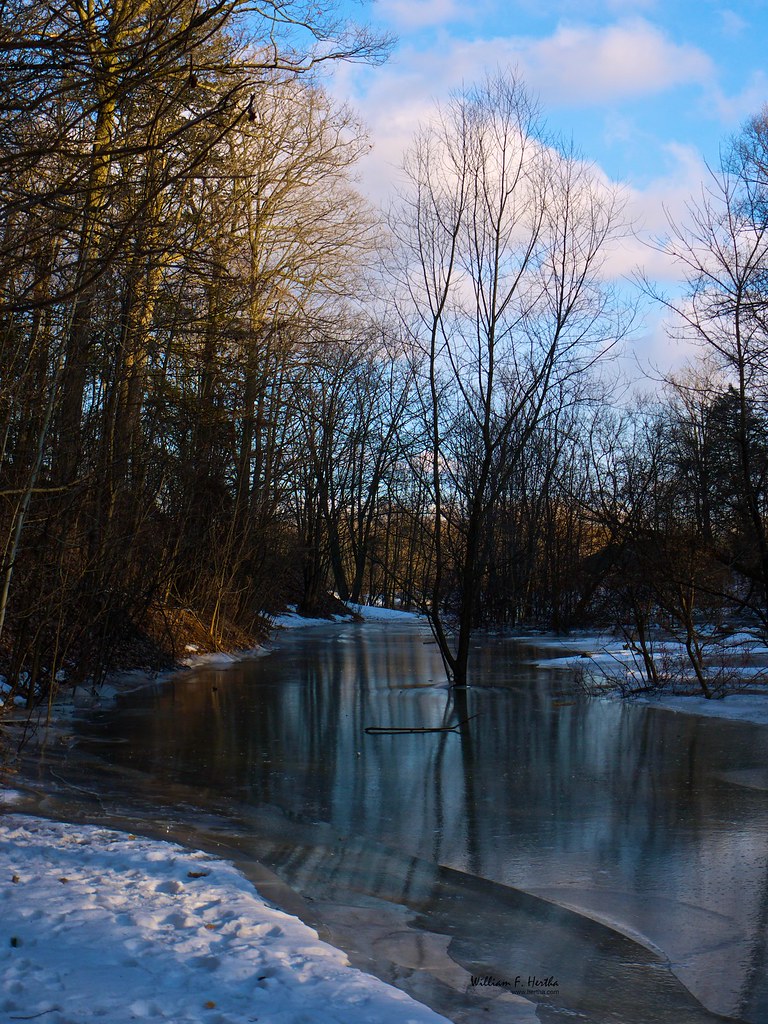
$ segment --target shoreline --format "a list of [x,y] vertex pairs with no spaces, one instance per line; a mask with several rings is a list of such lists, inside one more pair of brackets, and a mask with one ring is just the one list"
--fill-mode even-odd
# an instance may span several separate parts
[[[0,944],[9,951],[0,963],[0,1022],[40,1015],[57,1024],[100,1016],[115,1024],[147,1016],[180,1024],[237,1024],[265,1013],[281,1024],[304,1024],[308,1019],[336,1024],[450,1024],[449,1020],[401,990],[351,965],[347,954],[320,938],[316,929],[300,919],[312,916],[308,903],[252,857],[246,866],[232,847],[216,853],[192,836],[161,838],[108,825],[67,820],[28,805],[47,798],[34,788],[26,794],[0,775]],[[204,666],[228,667],[270,653],[264,648],[193,655],[175,668],[152,674],[135,671],[116,674],[97,692],[56,703],[50,724],[41,726],[48,736],[64,733],[69,714]],[[292,615],[279,628],[298,628],[352,620],[304,620]],[[86,867],[72,861],[72,851],[89,862]],[[202,880],[216,876],[216,892]],[[157,864],[165,865],[164,877],[158,882]],[[146,985],[147,970],[155,979]]]
[[[98,906],[111,906],[112,896],[107,896],[95,907],[96,894],[106,885],[111,889],[122,884],[114,882],[112,875],[108,873],[103,857],[94,855],[101,865],[99,869],[103,874],[81,879],[82,884],[89,892],[88,900],[78,904],[72,893],[84,893],[86,889],[77,890],[68,886],[73,872],[64,867],[59,868],[56,858],[60,847],[64,850],[73,847],[83,848],[94,845],[95,840],[89,839],[93,830],[105,834],[104,842],[111,844],[110,854],[117,858],[114,863],[122,865],[121,871],[127,874],[131,885],[144,891],[149,883],[148,878],[155,878],[153,865],[163,858],[166,862],[183,856],[195,860],[202,859],[207,865],[207,860],[225,865],[224,875],[230,871],[235,872],[241,880],[238,885],[247,885],[255,899],[269,910],[277,909],[270,905],[270,897],[265,899],[263,890],[270,891],[270,872],[263,866],[254,861],[249,872],[238,865],[237,858],[229,855],[233,851],[215,852],[201,844],[196,844],[194,836],[180,837],[176,834],[171,834],[168,839],[155,837],[151,835],[137,836],[133,832],[121,831],[119,826],[92,823],[84,824],[69,820],[63,821],[54,816],[46,817],[34,811],[35,817],[24,823],[14,807],[24,801],[3,800],[3,790],[0,786],[0,865],[4,869],[0,874],[0,903],[5,909],[18,901],[21,890],[17,888],[21,883],[12,881],[14,875],[22,877],[10,862],[9,858],[25,858],[23,851],[34,847],[34,839],[26,835],[30,830],[42,838],[40,845],[49,851],[39,853],[48,864],[48,874],[36,876],[35,884],[38,906],[27,916],[37,922],[42,930],[49,916],[46,909],[48,900],[60,898],[61,894],[57,886],[64,886],[71,902],[70,911],[73,921],[79,920],[81,930],[88,925],[89,920],[97,921],[93,915],[100,913]],[[150,904],[154,909],[148,911],[144,924],[139,921],[133,921],[134,935],[113,938],[115,942],[145,944],[148,959],[162,958],[163,945],[168,937],[169,929],[159,926],[156,922],[168,921],[180,906],[178,921],[187,920],[198,921],[198,927],[184,926],[191,929],[189,937],[195,963],[199,966],[205,961],[211,963],[210,985],[221,983],[225,990],[230,983],[217,975],[218,966],[212,963],[220,955],[209,945],[217,939],[213,934],[217,929],[207,927],[208,922],[200,913],[200,908],[193,904],[184,909],[184,895],[191,891],[184,877],[174,876],[164,880],[173,883],[173,891],[165,891],[159,887],[165,884],[162,880],[155,885],[157,896],[173,897],[174,909],[169,909],[169,904]],[[182,964],[174,962],[166,969],[170,972],[172,983],[168,992],[168,1005],[165,996],[160,997],[162,1004],[156,1000],[143,1006],[142,1015],[155,1015],[160,1020],[165,1019],[193,1024],[197,1024],[198,1020],[213,1024],[218,1021],[222,1024],[241,1024],[247,1017],[242,1016],[246,1011],[242,1005],[235,1009],[227,1009],[229,994],[225,991],[224,995],[212,996],[201,1001],[203,992],[195,1005],[183,1003],[183,1016],[179,1016],[181,1004],[173,1003],[179,990],[188,988],[193,984],[182,980]],[[148,677],[144,674],[139,684],[117,687],[104,698],[111,700],[120,693],[146,686],[162,685],[164,681],[179,673],[184,674],[189,670],[210,665],[222,667],[233,666],[250,658],[263,656],[270,652],[262,648],[228,654],[204,654],[189,658],[190,663],[164,673]],[[360,1001],[355,1002],[355,1020],[371,1021],[377,1024],[391,1024],[395,1021],[410,1020],[421,1024],[422,1018],[419,1014],[423,1011],[432,1015],[423,1019],[428,1023],[449,1021],[451,1017],[443,1017],[419,1003],[414,1003],[418,1010],[408,1009],[407,1016],[402,1015],[405,1005],[400,998],[411,999],[398,989],[392,988],[398,995],[396,1002],[382,1010],[382,1004],[376,1003],[377,1009],[371,1011],[375,1016],[357,1016],[361,1007],[373,998],[373,990]],[[301,923],[300,917],[305,919],[313,915],[300,912],[304,909],[302,898],[275,878],[273,887],[275,903],[284,909],[277,913],[285,913],[286,909],[302,927],[308,930],[311,937],[300,940],[316,944],[318,948],[327,945],[318,938],[318,932],[309,925]],[[9,976],[0,974],[3,983],[0,987],[11,993],[14,985],[20,983],[20,973],[19,962],[25,960],[17,951],[30,946],[25,940],[22,945],[9,945],[11,938],[24,939],[20,926],[14,926],[19,934],[0,937],[3,944],[12,950],[5,964],[0,963],[0,971],[15,965],[16,974]],[[667,707],[655,698],[634,698],[652,707],[657,706],[670,711],[682,710],[699,714],[704,713],[693,706],[696,702],[701,703],[704,698],[678,697],[668,697],[667,699],[683,703],[681,707]],[[46,949],[56,945],[59,940],[59,931],[54,930],[64,926],[63,920],[58,918],[53,921],[53,931],[47,932],[39,931],[32,936],[36,946],[30,963],[36,959],[38,946]],[[556,644],[566,648],[584,648],[587,637],[572,637],[568,638],[540,637],[534,638],[520,637],[522,641],[531,640],[545,647]],[[125,1020],[135,1019],[135,1012],[144,997],[138,997],[127,1006],[133,1016],[120,1016],[125,1008],[120,1004],[101,1005],[101,1009],[108,1018],[118,1024]],[[535,1020],[535,1012],[532,1017],[532,1003],[526,1002],[510,1008],[505,1020],[513,1024]],[[47,1019],[64,1024],[74,1018],[68,1016],[70,1009],[68,1005],[63,1009],[56,1009],[53,1005],[35,1004],[35,1012],[45,1013]],[[10,995],[4,1004],[0,998],[0,1022],[26,1016],[32,1012],[28,1006],[10,1006],[8,999],[13,1000]],[[340,969],[361,973],[357,968],[349,966],[349,957],[334,946],[327,944],[334,954],[320,959],[323,964],[341,965]],[[722,718],[733,718],[746,723],[750,718],[727,713],[731,700],[706,701],[712,709],[710,713]],[[334,620],[303,620],[297,616],[288,616],[289,620],[283,628],[299,628],[317,626],[334,626]],[[569,654],[561,658],[545,659],[541,664],[549,664],[555,669],[572,666],[582,655]],[[347,1021],[343,1016],[323,1016],[328,1001],[325,995],[314,1011],[317,1015],[310,1019],[320,1021]],[[292,1017],[286,988],[283,994],[286,1000],[285,1011],[290,1015],[280,1018],[280,1024],[302,1024],[306,1018],[299,1016]],[[16,850],[12,841],[6,841],[4,829],[12,826],[22,830],[15,833],[18,841]],[[759,720],[759,724],[768,724],[768,692],[755,698],[763,704],[765,718]],[[372,975],[362,974],[378,992],[378,985],[388,990],[392,987]],[[45,979],[41,979],[36,975],[31,975],[26,987],[32,990],[46,984]],[[102,968],[101,984],[108,988],[125,989],[123,982],[112,984],[108,979],[105,983]],[[126,962],[112,965],[121,978],[125,978]],[[53,966],[49,969],[57,975],[55,979],[52,974],[49,986],[59,984],[58,975],[63,973]],[[137,673],[127,673],[122,676],[129,684],[136,681]],[[312,973],[316,967],[308,967],[303,960],[300,970]],[[344,990],[352,985],[351,981],[343,983],[337,979],[333,984],[341,984]],[[251,995],[254,1001],[261,997],[255,988]],[[115,900],[129,897],[115,891]],[[352,987],[368,984],[357,979]],[[592,635],[595,645],[604,642]],[[75,711],[79,705],[72,704],[68,710]],[[396,618],[406,618],[406,613],[398,613]],[[66,714],[63,721],[59,720],[63,729],[66,725]],[[219,906],[224,906],[223,897],[219,896]],[[334,966],[329,977],[336,978]],[[389,615],[381,615],[379,619],[396,617]],[[111,932],[106,944],[113,943]],[[150,893],[143,898],[150,900],[154,898]],[[0,915],[4,923],[10,918]],[[261,878],[253,879],[253,874],[259,874]],[[271,948],[268,941],[265,947],[267,951]],[[49,970],[44,965],[37,970]],[[167,1010],[172,1003],[176,1009]],[[187,870],[197,871],[194,865]],[[160,947],[151,946],[159,941]],[[24,810],[23,814],[26,818],[29,813]],[[347,621],[337,618],[335,622]],[[603,652],[603,656],[614,657]],[[22,920],[17,914],[16,921]],[[202,930],[206,935],[197,934]],[[235,885],[235,895],[239,890]],[[224,909],[221,913],[230,913]],[[256,955],[252,949],[250,955]],[[60,1012],[64,1016],[56,1017]],[[292,895],[294,899],[285,898]],[[195,985],[199,979],[194,978]],[[31,890],[27,889],[27,897]],[[12,779],[7,782],[12,785]]]
[[621,637],[587,631],[567,638],[548,636],[532,638],[532,642],[541,648],[566,652],[552,657],[535,659],[538,667],[574,673],[583,683],[573,692],[593,699],[632,703],[677,714],[689,714],[759,725],[768,725],[768,644],[745,632],[734,634],[720,651],[721,665],[715,664],[714,682],[722,682],[723,690],[710,697],[705,696],[686,665],[684,644],[669,637],[655,638],[654,652],[672,676],[655,691],[642,688],[642,671],[638,654],[630,650]]
[[398,989],[351,966],[345,953],[320,940],[316,931],[268,901],[231,862],[202,851],[101,826],[77,825],[14,813],[14,800],[0,801],[0,899],[4,956],[0,961],[0,1021],[44,1016],[55,1024],[100,1017],[116,1024],[149,1017],[181,1024],[236,1024],[253,1018],[295,1024],[310,1020],[335,1024],[401,1024],[446,1024],[448,1020]]
[[[271,626],[265,639],[255,646],[215,651],[196,651],[196,645],[187,645],[187,655],[166,668],[154,669],[138,667],[117,669],[111,672],[98,684],[84,682],[71,689],[60,688],[51,702],[51,714],[48,716],[48,705],[44,703],[28,710],[23,699],[17,697],[17,703],[7,709],[5,723],[0,716],[0,725],[39,729],[55,730],[57,717],[81,709],[96,708],[114,701],[119,696],[149,687],[163,684],[178,676],[205,667],[223,668],[256,658],[269,656],[271,649],[268,645],[281,630],[319,626],[331,626],[342,622],[365,621],[358,612],[350,611],[348,616],[334,615],[328,618],[305,618],[291,611],[270,618]],[[3,708],[3,677],[0,675],[0,709]],[[409,616],[413,614],[397,612],[397,616]]]

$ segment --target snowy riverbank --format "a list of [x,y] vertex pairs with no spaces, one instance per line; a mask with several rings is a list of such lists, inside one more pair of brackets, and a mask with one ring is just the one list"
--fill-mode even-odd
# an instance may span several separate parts
[[[208,667],[225,668],[246,660],[267,655],[270,648],[263,646],[233,651],[199,652],[194,645],[188,645],[184,656],[175,667],[155,673],[142,670],[119,671],[111,675],[95,688],[83,684],[71,693],[63,686],[54,703],[58,715],[70,708],[107,704],[119,695],[148,686],[159,684],[186,670]],[[282,614],[271,618],[272,628],[279,633],[284,630],[332,626],[347,622],[359,621],[382,624],[398,621],[414,621],[420,617],[415,613],[379,607],[349,604],[349,615],[334,615],[329,618],[310,618],[299,615],[293,606]],[[0,675],[0,708],[9,697],[10,688]],[[44,708],[31,718],[37,726],[48,716]],[[13,703],[19,708],[24,708],[27,700],[17,695]]]
[[[0,1019],[0,1023],[36,1018],[55,1024],[102,1019],[112,1024],[147,1019],[186,1024],[242,1024],[246,1021],[293,1024],[442,1024],[446,1020],[404,993],[352,967],[344,953],[319,940],[317,933],[297,919],[269,905],[231,864],[201,852],[108,829],[49,821],[12,813],[19,794],[0,787]],[[222,666],[266,652],[256,650],[238,655],[190,655],[188,666],[211,664]],[[113,682],[99,696],[103,700],[150,681],[136,672]],[[363,617],[379,621],[414,616],[373,608]],[[289,613],[275,624],[285,629],[314,624]]]
[[350,610],[350,616],[335,615],[330,618],[308,618],[299,615],[293,606],[283,614],[272,618],[272,624],[279,629],[290,629],[317,626],[328,626],[337,623],[351,620],[355,617],[359,620],[379,623],[400,621],[414,621],[420,617],[417,613],[375,606],[351,604],[346,605]]
[[204,853],[103,828],[45,821],[12,813],[14,793],[6,789],[0,831],[0,1023],[40,1018],[51,1024],[104,1020],[112,1024],[149,1019],[185,1024],[244,1024],[247,1020],[273,1024],[444,1024],[445,1019],[396,989],[349,966],[345,954],[319,940],[314,930],[265,902],[233,865]]
[[[57,1024],[102,1019],[114,1024],[151,1018],[187,1024],[243,1024],[251,1020],[267,1024],[437,1024],[446,1020],[397,990],[349,966],[345,954],[320,941],[312,929],[268,904],[232,865],[201,852],[104,828],[51,822],[15,814],[16,793],[0,790],[0,1024],[34,1018]],[[758,693],[732,693],[723,701],[671,694],[639,700],[670,709],[768,724],[768,689]],[[552,655],[541,664],[567,670],[584,663],[612,666],[629,656],[617,641],[595,635],[569,638],[537,637],[532,642]],[[365,618],[383,626],[388,621],[415,618],[408,613],[362,608]],[[275,623],[285,629],[333,624],[326,619],[311,622],[290,613]],[[217,664],[234,664],[238,656],[218,655]],[[530,1004],[520,1008],[521,1015],[534,1013]],[[768,649],[751,651],[759,661]],[[193,659],[201,665],[211,658]]]
[[715,653],[721,663],[714,675],[715,684],[720,679],[723,688],[714,699],[708,699],[702,694],[694,678],[685,678],[686,654],[683,645],[670,639],[654,642],[654,654],[660,666],[669,668],[682,677],[654,693],[631,692],[632,686],[642,686],[640,657],[624,641],[609,635],[587,634],[564,637],[535,637],[535,647],[547,649],[553,655],[536,662],[543,667],[561,669],[582,676],[591,695],[599,699],[618,700],[629,699],[636,703],[677,713],[692,714],[764,725],[768,723],[768,648],[763,641],[745,632],[728,638]]

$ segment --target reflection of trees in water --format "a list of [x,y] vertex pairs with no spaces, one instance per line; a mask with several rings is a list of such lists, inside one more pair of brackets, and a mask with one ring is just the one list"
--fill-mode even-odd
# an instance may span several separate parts
[[[188,777],[203,768],[212,787],[229,788],[258,802],[278,804],[294,812],[406,841],[441,862],[467,868],[471,856],[478,872],[494,875],[493,846],[521,835],[527,849],[539,838],[542,849],[564,854],[593,847],[604,861],[642,864],[672,855],[677,847],[698,844],[703,823],[732,815],[727,792],[706,783],[704,776],[727,761],[727,752],[703,737],[694,719],[640,712],[638,708],[595,701],[554,710],[548,686],[510,691],[474,689],[453,694],[455,718],[445,690],[413,689],[425,670],[419,647],[400,638],[380,650],[365,643],[350,645],[326,643],[322,660],[297,659],[286,679],[268,658],[244,668],[183,679],[159,701],[158,714],[147,721],[146,747],[153,767]],[[457,735],[365,737],[366,724],[432,725],[476,715]],[[403,680],[403,686],[382,687],[381,678]],[[423,850],[416,837],[429,830],[428,850]],[[174,711],[172,730],[164,712]]]
[[[760,764],[759,731],[738,726],[739,747],[731,725],[646,710],[637,706],[592,700],[560,708],[552,698],[556,677],[512,664],[507,645],[488,640],[476,661],[480,685],[452,693],[423,684],[441,675],[436,653],[419,636],[402,632],[366,634],[365,629],[303,642],[245,667],[187,677],[159,695],[154,713],[113,722],[112,729],[129,731],[133,720],[141,735],[114,749],[115,756],[141,757],[147,770],[255,805],[275,807],[306,836],[291,856],[318,860],[313,885],[324,871],[341,886],[344,873],[360,872],[360,887],[398,886],[384,852],[374,863],[354,856],[353,838],[482,877],[510,886],[541,888],[574,885],[630,895],[638,907],[645,896],[664,901],[667,916],[684,913],[685,903],[731,917],[737,910],[753,938],[750,964],[744,967],[745,1005],[752,1000],[765,959],[765,855],[734,862],[738,841],[753,842],[768,826],[764,795],[717,781],[715,772]],[[366,725],[431,726],[475,715],[457,734],[365,736]],[[331,837],[324,848],[317,830],[327,825]],[[419,873],[409,861],[410,884],[418,885]]]
[[756,909],[750,924],[751,941],[749,955],[745,962],[744,978],[738,1012],[747,1020],[758,1020],[768,1006],[768,856],[766,856],[762,879],[756,889],[754,904]]
[[[703,1009],[671,974],[664,959],[602,925],[529,894],[431,864],[417,858],[405,858],[395,850],[354,839],[342,845],[305,847],[282,844],[261,854],[293,886],[322,902],[368,907],[373,896],[383,931],[387,926],[387,907],[381,901],[407,907],[415,915],[409,922],[409,928],[450,937],[448,955],[472,974],[514,982],[519,975],[525,985],[529,974],[556,977],[558,984],[545,995],[534,996],[540,1020],[558,1020],[564,1009],[576,1008],[594,1024],[605,1024],[620,1018],[623,1024],[680,1024],[714,1024],[719,1018]],[[395,918],[392,927],[402,927]]]

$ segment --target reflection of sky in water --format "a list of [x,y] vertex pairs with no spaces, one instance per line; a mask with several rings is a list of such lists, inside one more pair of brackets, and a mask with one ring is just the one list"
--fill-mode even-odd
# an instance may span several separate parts
[[[91,751],[170,782],[194,786],[198,803],[221,798],[250,807],[260,856],[293,886],[330,904],[379,896],[423,911],[422,928],[451,938],[451,954],[474,973],[517,969],[527,957],[563,975],[562,1003],[599,1021],[709,1021],[663,967],[668,958],[675,976],[711,1010],[758,1022],[768,1018],[765,941],[768,906],[768,799],[764,782],[766,729],[593,700],[570,701],[560,693],[565,676],[521,663],[522,645],[489,637],[475,650],[474,686],[460,698],[459,716],[476,715],[460,734],[364,735],[366,725],[433,726],[457,720],[447,691],[439,686],[442,666],[426,632],[399,625],[382,628],[348,627],[294,634],[271,656],[225,672],[206,671],[183,677],[155,694],[133,695],[120,716],[108,715],[83,731],[129,739],[128,744],[91,744]],[[607,969],[625,991],[598,995]],[[434,864],[487,881],[470,882],[436,872]],[[568,909],[560,910],[500,886],[521,889]],[[584,918],[613,925],[612,933]]]

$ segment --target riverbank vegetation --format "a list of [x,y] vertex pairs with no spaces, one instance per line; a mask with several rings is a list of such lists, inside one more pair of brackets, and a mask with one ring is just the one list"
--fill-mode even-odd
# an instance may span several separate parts
[[698,342],[702,355],[650,399],[617,405],[604,358],[631,334],[633,313],[610,282],[609,255],[624,231],[620,194],[549,134],[534,103],[513,75],[500,75],[449,100],[412,144],[400,199],[387,220],[354,189],[354,163],[368,144],[361,124],[325,92],[315,69],[334,60],[380,60],[388,43],[297,3],[264,5],[118,0],[59,6],[15,0],[4,9],[0,192],[0,538],[0,667],[13,693],[33,703],[49,699],[59,680],[97,679],[116,664],[173,660],[191,628],[196,646],[246,645],[263,632],[266,614],[294,601],[307,614],[324,610],[330,595],[427,611],[452,681],[466,682],[471,630],[481,627],[620,625],[640,651],[650,682],[658,672],[648,637],[659,622],[682,641],[703,692],[708,692],[704,623],[724,629],[735,619],[768,629],[768,441],[766,313],[768,134],[764,115],[747,125],[680,224],[662,242],[688,283],[682,299],[655,296],[672,309],[681,338]]

